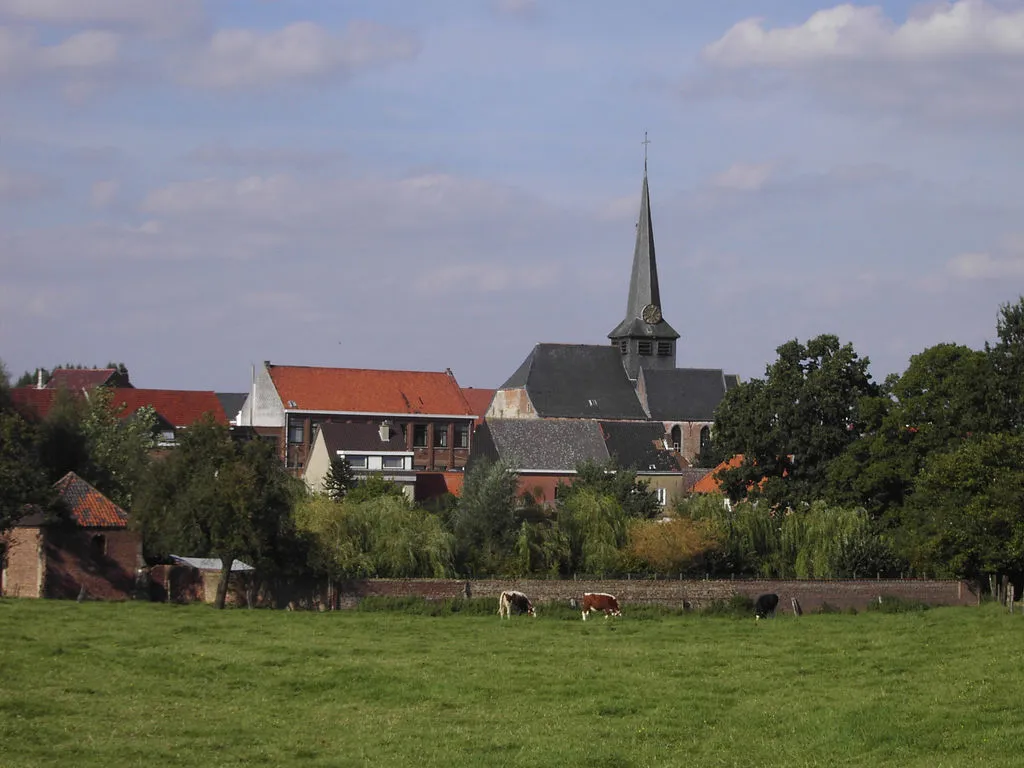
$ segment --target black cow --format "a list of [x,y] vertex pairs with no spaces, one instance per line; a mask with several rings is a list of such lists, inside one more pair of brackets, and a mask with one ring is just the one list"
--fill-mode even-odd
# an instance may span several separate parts
[[772,593],[760,595],[755,602],[754,608],[756,620],[762,618],[774,617],[779,600],[779,595]]

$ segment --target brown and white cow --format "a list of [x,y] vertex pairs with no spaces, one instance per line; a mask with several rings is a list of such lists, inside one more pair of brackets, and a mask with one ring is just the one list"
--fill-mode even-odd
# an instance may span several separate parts
[[536,612],[534,607],[528,597],[524,593],[517,591],[511,590],[501,592],[499,599],[499,616],[503,618],[510,618],[513,613],[517,615],[525,613],[530,616],[536,617]]
[[596,611],[600,611],[604,613],[606,619],[610,616],[621,616],[621,612],[616,598],[612,595],[605,593],[585,593],[582,598],[581,608],[582,612],[582,619],[586,621],[588,613]]

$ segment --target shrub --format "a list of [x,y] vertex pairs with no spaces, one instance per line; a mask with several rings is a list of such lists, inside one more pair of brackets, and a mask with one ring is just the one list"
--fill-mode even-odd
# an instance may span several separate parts
[[714,600],[707,604],[702,606],[700,610],[700,615],[718,618],[748,618],[753,616],[754,603],[752,599],[746,595],[736,594],[725,600]]
[[877,600],[872,601],[867,607],[868,611],[888,614],[925,611],[929,609],[928,605],[922,602],[894,596],[883,595]]

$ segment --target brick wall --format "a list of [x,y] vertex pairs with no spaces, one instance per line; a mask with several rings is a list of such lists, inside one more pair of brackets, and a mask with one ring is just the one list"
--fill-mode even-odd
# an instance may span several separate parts
[[46,532],[46,572],[45,595],[54,598],[77,598],[83,586],[89,598],[121,600],[132,597],[135,589],[136,570],[142,566],[141,533],[122,529],[97,529],[66,526],[52,526]]
[[15,597],[40,597],[44,575],[43,544],[42,532],[40,527],[15,527],[5,535],[6,553],[0,594]]
[[840,609],[854,608],[861,611],[880,596],[895,597],[935,605],[978,605],[979,589],[965,581],[951,580],[600,580],[514,580],[374,579],[345,582],[338,585],[339,607],[350,607],[364,596],[419,596],[429,600],[462,597],[497,597],[502,590],[516,589],[524,592],[536,602],[563,601],[579,597],[585,592],[607,592],[617,596],[625,612],[630,604],[656,604],[677,607],[687,604],[696,609],[715,600],[726,600],[735,595],[744,595],[754,599],[760,594],[775,593],[780,597],[779,610],[791,613],[791,598],[796,597],[805,613],[816,610],[826,603]]

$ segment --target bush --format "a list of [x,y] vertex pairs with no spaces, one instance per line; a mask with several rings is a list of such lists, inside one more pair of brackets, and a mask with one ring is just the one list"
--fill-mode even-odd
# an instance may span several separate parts
[[736,594],[725,600],[714,600],[700,608],[700,615],[716,618],[751,618],[754,614],[754,601],[746,595]]
[[929,606],[922,602],[894,596],[881,595],[879,599],[871,602],[867,608],[868,611],[888,614],[912,612],[919,612],[928,610]]

